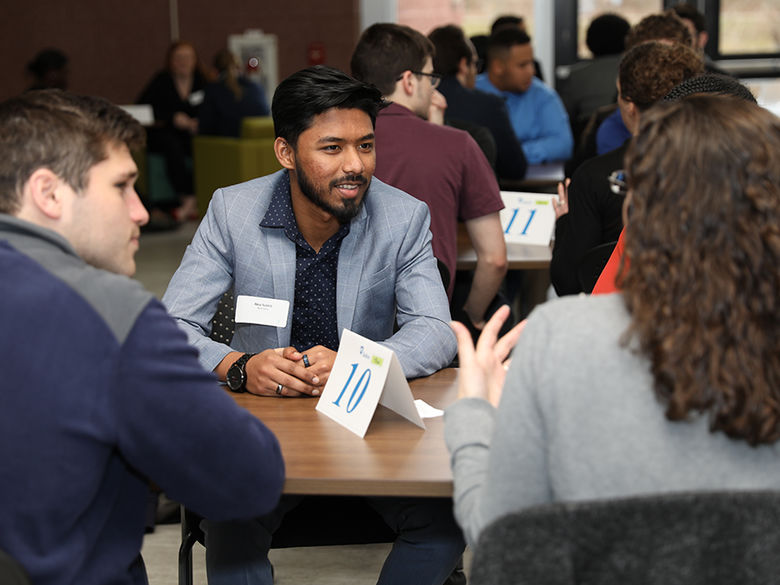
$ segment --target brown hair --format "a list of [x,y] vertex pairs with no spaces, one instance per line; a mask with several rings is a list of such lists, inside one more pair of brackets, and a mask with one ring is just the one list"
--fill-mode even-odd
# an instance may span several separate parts
[[681,18],[672,11],[668,11],[660,14],[653,14],[644,18],[630,30],[626,37],[625,48],[629,49],[641,43],[653,40],[662,40],[680,43],[688,47],[692,47],[693,39],[690,31]]
[[60,90],[40,90],[28,92],[0,104],[0,212],[11,214],[18,212],[23,187],[34,171],[45,166],[65,181],[77,192],[86,187],[88,172],[93,166],[106,158],[108,144],[125,144],[131,149],[140,148],[145,142],[144,128],[122,109],[101,98],[74,95]]
[[393,93],[398,79],[407,70],[419,72],[423,67],[427,58],[435,56],[433,42],[419,32],[407,26],[390,23],[377,23],[366,29],[361,36],[351,58],[351,71],[353,76],[360,81],[374,85],[386,96]]
[[656,41],[650,41],[634,47],[625,54],[620,63],[619,68],[620,95],[625,100],[633,102],[641,111],[661,99],[680,82],[703,73],[704,63],[700,55],[692,49],[677,43],[669,44]]
[[754,445],[775,442],[780,436],[780,184],[780,119],[756,105],[733,97],[698,95],[675,102],[661,102],[642,115],[640,131],[628,149],[626,160],[630,212],[625,234],[625,266],[621,267],[622,290],[632,321],[627,337],[638,337],[641,352],[649,357],[657,394],[666,405],[666,416],[671,420],[683,420],[694,412],[709,413],[711,429]]

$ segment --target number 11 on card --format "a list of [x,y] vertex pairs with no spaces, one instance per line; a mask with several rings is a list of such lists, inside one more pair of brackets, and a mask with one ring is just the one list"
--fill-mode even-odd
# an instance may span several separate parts
[[[526,235],[527,231],[536,213],[536,209],[531,209],[529,213],[528,219],[519,235]],[[505,230],[505,235],[510,233],[510,230],[513,225],[516,218],[520,210],[519,208],[513,209],[511,217],[509,221]]]

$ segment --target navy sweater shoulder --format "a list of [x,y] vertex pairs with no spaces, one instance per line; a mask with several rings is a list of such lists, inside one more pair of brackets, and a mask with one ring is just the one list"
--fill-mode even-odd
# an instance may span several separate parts
[[285,474],[278,444],[272,433],[217,386],[212,375],[199,366],[196,353],[160,303],[131,280],[87,266],[54,238],[38,237],[40,233],[8,234],[0,221],[0,314],[3,323],[0,350],[4,364],[0,399],[0,546],[21,562],[36,585],[110,583],[141,584],[147,581],[139,553],[143,535],[145,501],[150,480],[200,514],[220,520],[265,514],[276,505]]

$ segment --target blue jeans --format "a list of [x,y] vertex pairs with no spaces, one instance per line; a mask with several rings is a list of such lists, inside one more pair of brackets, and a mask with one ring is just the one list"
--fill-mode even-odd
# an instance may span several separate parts
[[[368,502],[397,535],[379,576],[378,585],[441,585],[457,565],[465,547],[462,534],[453,517],[451,500],[445,499],[411,498],[366,498]],[[202,521],[202,526],[205,532],[207,573],[209,585],[272,585],[273,581],[268,553],[271,546],[273,533],[281,524],[284,514],[299,504],[302,498],[284,496],[275,510],[267,516],[247,521],[219,522]]]

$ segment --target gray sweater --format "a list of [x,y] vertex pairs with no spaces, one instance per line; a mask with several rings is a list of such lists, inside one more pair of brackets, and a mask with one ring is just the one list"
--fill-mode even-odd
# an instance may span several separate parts
[[780,488],[780,445],[753,447],[722,434],[709,432],[707,416],[698,416],[687,422],[671,422],[664,417],[664,407],[655,397],[649,361],[618,342],[631,321],[619,294],[594,297],[568,297],[540,306],[532,315],[514,351],[498,410],[482,399],[462,399],[445,412],[445,436],[451,455],[455,488],[455,515],[472,547],[482,531],[492,521],[512,511],[547,502],[598,499],[665,492],[693,490]]

